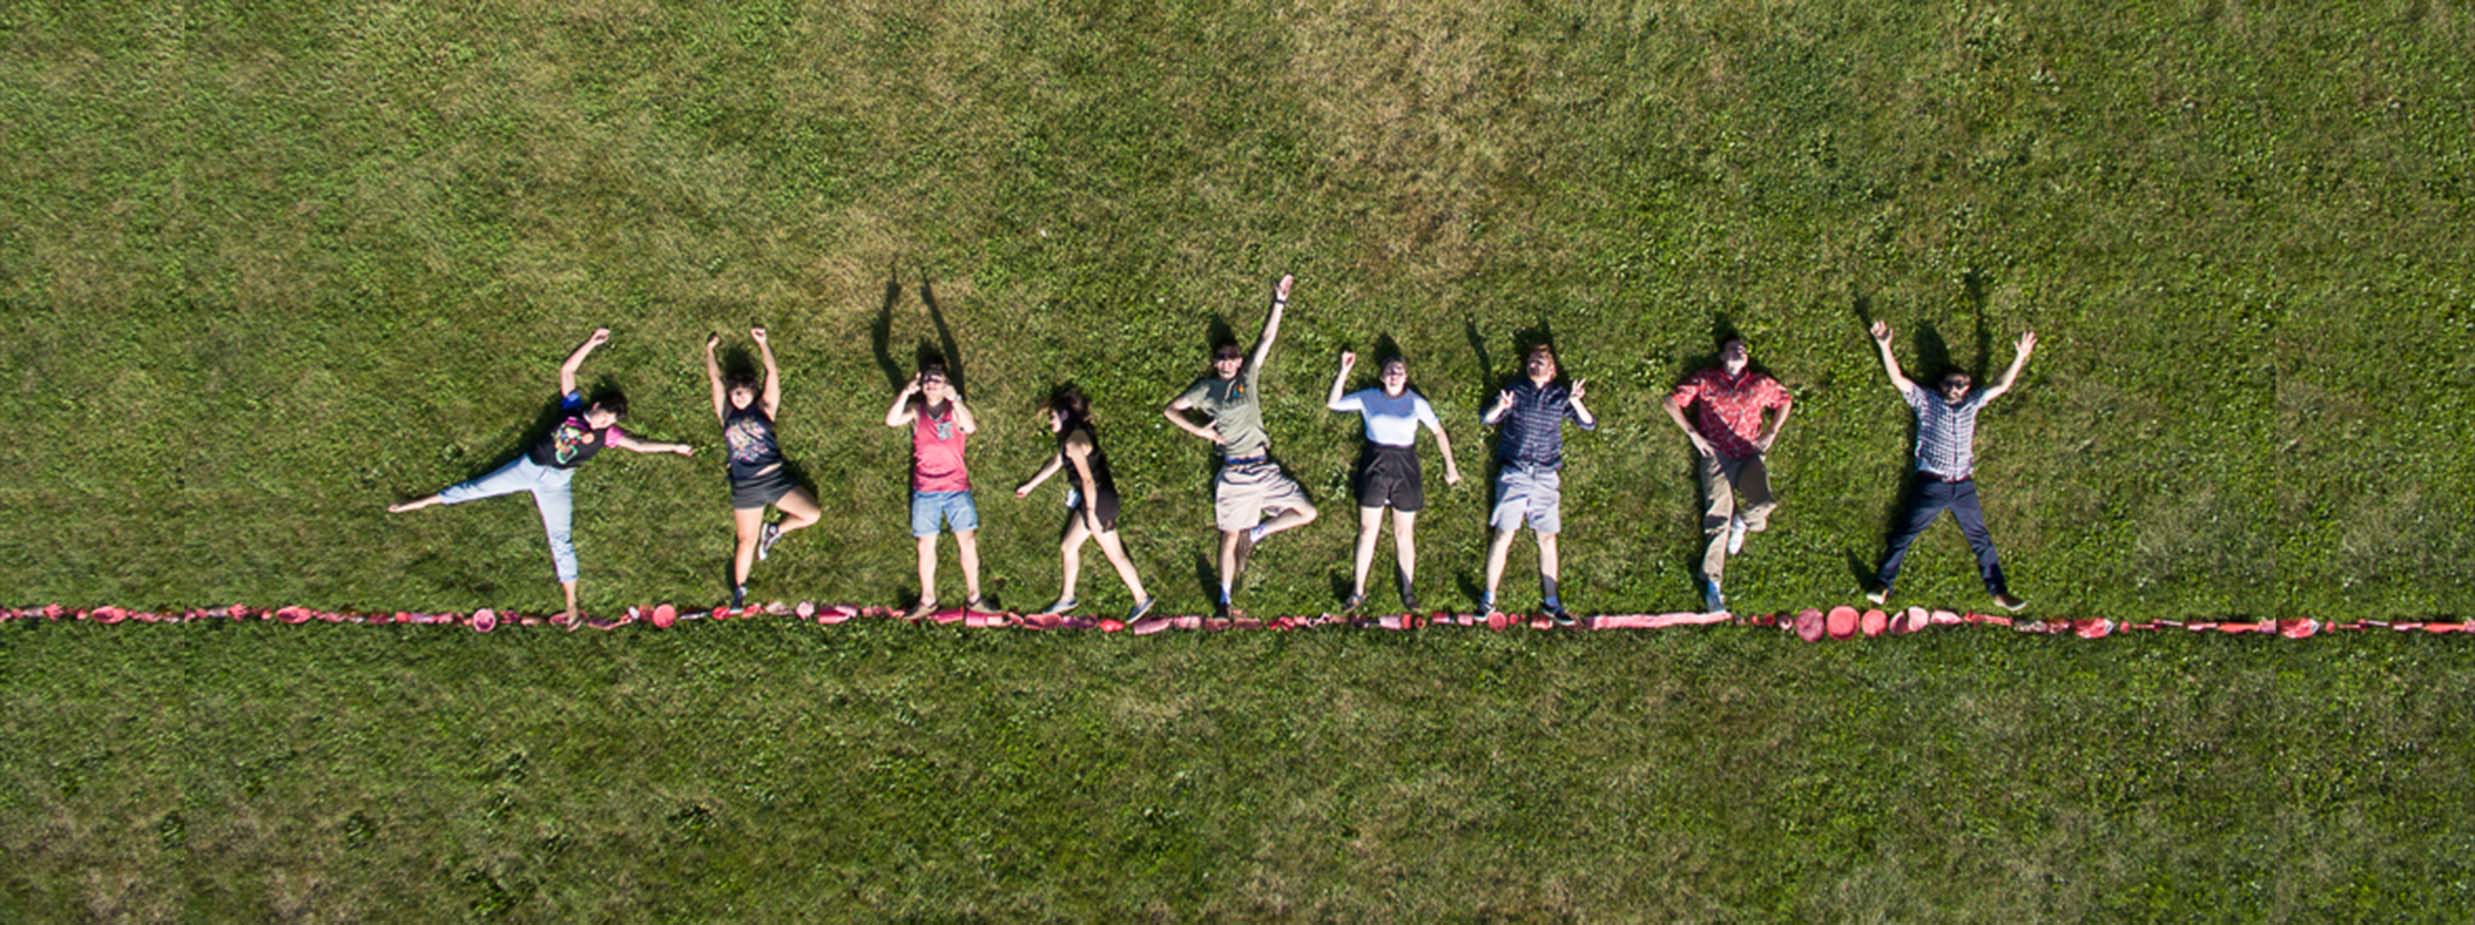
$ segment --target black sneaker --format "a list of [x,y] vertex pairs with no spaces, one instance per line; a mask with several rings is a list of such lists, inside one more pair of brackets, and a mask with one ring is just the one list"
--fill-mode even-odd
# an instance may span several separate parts
[[761,530],[760,542],[756,551],[756,558],[760,561],[766,560],[771,550],[782,534],[778,523],[769,522],[764,524]]
[[1354,592],[1342,602],[1342,612],[1354,614],[1361,610],[1365,603],[1366,597],[1363,592]]
[[1399,596],[1404,611],[1414,613],[1418,611],[1418,602],[1412,587],[1404,583],[1399,589]]
[[743,583],[732,587],[730,609],[735,610],[743,608],[746,595],[746,587]]
[[2027,601],[2005,592],[1993,594],[1993,602],[2006,610],[2016,612],[2027,606]]
[[1568,628],[1576,625],[1578,621],[1559,601],[1545,603],[1543,610],[1556,627]]
[[1149,614],[1154,608],[1156,604],[1156,597],[1148,597],[1132,607],[1124,622],[1132,623],[1140,620]]

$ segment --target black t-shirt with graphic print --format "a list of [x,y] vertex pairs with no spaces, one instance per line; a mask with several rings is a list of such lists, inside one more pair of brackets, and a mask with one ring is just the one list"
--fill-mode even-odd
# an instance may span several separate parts
[[593,429],[584,417],[586,406],[581,393],[571,392],[561,397],[560,408],[564,416],[550,431],[528,448],[527,457],[536,464],[563,469],[573,469],[588,460],[600,450],[619,429],[615,427]]

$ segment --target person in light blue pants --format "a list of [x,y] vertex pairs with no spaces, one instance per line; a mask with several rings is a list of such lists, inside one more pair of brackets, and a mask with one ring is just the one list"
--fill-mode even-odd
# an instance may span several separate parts
[[580,625],[577,603],[577,560],[572,535],[572,472],[606,445],[641,453],[668,453],[690,456],[694,450],[683,444],[653,443],[636,440],[616,427],[626,410],[623,398],[612,396],[588,403],[576,387],[576,374],[585,358],[611,336],[607,329],[598,329],[560,366],[560,407],[565,416],[521,455],[486,475],[450,486],[436,494],[388,506],[391,514],[521,492],[532,494],[542,520],[565,601],[565,625],[572,630]]

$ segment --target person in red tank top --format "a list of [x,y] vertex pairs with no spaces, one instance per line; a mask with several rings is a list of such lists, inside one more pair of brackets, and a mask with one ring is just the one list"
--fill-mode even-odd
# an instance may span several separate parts
[[967,595],[966,608],[977,613],[994,613],[984,602],[980,588],[976,533],[979,523],[963,455],[969,436],[977,431],[977,422],[952,384],[942,363],[923,364],[915,378],[898,394],[884,421],[891,428],[910,427],[912,435],[911,525],[917,544],[920,598],[907,616],[916,620],[936,611],[936,546],[939,533],[950,528],[955,537]]

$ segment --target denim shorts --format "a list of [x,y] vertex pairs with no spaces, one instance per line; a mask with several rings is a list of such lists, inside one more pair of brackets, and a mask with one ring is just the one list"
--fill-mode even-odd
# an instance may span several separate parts
[[914,537],[935,536],[942,527],[957,532],[974,531],[980,524],[971,490],[928,492],[914,492],[911,501],[911,526]]

